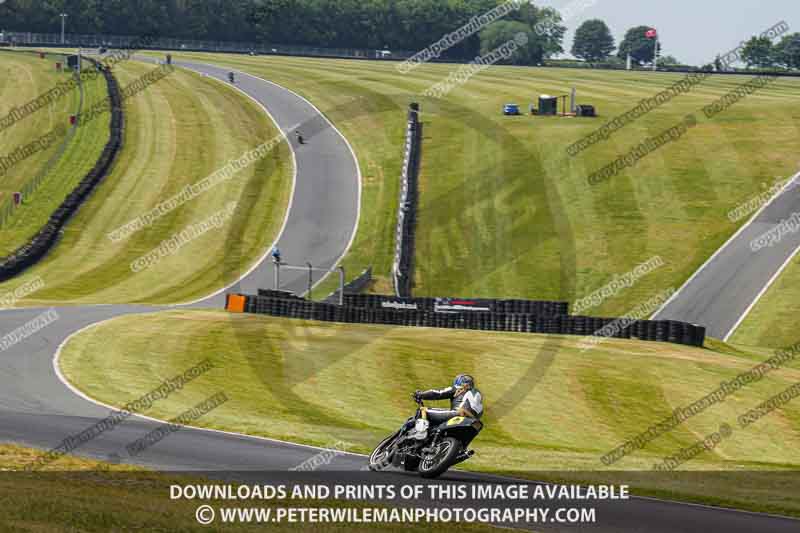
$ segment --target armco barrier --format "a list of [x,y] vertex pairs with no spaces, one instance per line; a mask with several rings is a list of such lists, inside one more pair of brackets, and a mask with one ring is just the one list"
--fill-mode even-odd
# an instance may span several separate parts
[[105,78],[107,85],[111,110],[110,137],[95,165],[64,200],[51,216],[46,224],[24,245],[5,258],[0,259],[0,281],[5,281],[20,273],[40,260],[53,247],[62,229],[96,187],[109,173],[121,147],[124,123],[121,94],[116,80],[110,72],[90,58],[83,58],[95,65]]
[[[604,336],[666,342],[702,347],[705,339],[705,328],[683,322],[638,320],[623,327],[614,327],[621,319],[533,313],[470,311],[452,312],[438,312],[433,308],[406,308],[346,305],[342,306],[310,301],[295,297],[288,298],[272,297],[265,291],[262,296],[228,295],[228,309],[237,312],[240,305],[239,297],[245,297],[244,312],[320,321],[461,329],[589,336]],[[608,334],[599,333],[608,326]]]
[[396,295],[402,297],[410,297],[413,278],[413,268],[415,229],[417,213],[418,180],[422,131],[422,125],[419,121],[419,106],[416,102],[409,106],[404,161],[400,184],[400,196],[398,209],[395,245],[395,253],[392,274],[393,282]]
[[[364,270],[361,274],[354,279],[344,285],[343,290],[345,300],[350,295],[355,295],[367,287],[372,280],[372,265]],[[339,288],[326,297],[323,301],[326,303],[338,303],[339,297]]]

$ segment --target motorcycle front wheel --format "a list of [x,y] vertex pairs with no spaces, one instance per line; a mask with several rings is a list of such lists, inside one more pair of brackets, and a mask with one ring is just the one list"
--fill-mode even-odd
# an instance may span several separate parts
[[453,437],[446,437],[439,442],[431,453],[424,455],[418,466],[418,471],[423,478],[436,478],[446,471],[461,451],[462,445],[460,441]]
[[369,469],[375,471],[381,470],[386,467],[391,463],[391,458],[389,455],[390,450],[396,439],[399,433],[391,435],[379,443],[378,445],[369,456]]

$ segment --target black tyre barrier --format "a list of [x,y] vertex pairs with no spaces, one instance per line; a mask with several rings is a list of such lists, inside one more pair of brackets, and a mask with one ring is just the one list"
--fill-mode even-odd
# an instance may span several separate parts
[[[459,329],[607,337],[646,340],[703,347],[706,331],[704,327],[677,321],[659,321],[573,316],[565,314],[550,314],[491,312],[436,312],[433,307],[420,306],[416,309],[347,304],[343,306],[307,300],[278,291],[261,290],[258,295],[246,296],[245,312],[318,321]],[[346,302],[369,302],[375,295],[347,295]],[[409,300],[431,300],[422,298]]]
[[399,205],[395,244],[395,254],[392,275],[396,296],[410,297],[413,277],[413,267],[415,232],[417,213],[418,182],[422,132],[422,124],[419,120],[419,104],[411,103],[409,107],[406,140],[404,151],[404,163],[401,176]]
[[86,200],[94,189],[110,172],[123,141],[124,118],[122,108],[122,99],[118,84],[110,71],[89,57],[84,60],[91,62],[105,78],[108,90],[111,111],[110,136],[98,160],[93,167],[53,213],[46,224],[25,244],[0,261],[0,282],[10,279],[32,266],[44,257],[55,244],[62,230],[69,220]]

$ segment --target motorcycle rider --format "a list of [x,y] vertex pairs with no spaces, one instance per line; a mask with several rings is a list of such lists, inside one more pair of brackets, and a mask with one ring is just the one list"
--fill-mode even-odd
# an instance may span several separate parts
[[426,416],[432,427],[443,423],[457,416],[464,416],[479,419],[483,416],[483,400],[481,392],[476,387],[474,378],[467,374],[458,374],[454,380],[452,386],[439,390],[415,391],[413,395],[415,400],[433,400],[450,399],[450,409],[432,408],[423,408]]
[[386,454],[386,464],[392,461],[392,457],[397,449],[410,440],[425,440],[428,435],[428,428],[437,426],[457,416],[461,416],[479,419],[483,416],[483,400],[481,392],[476,387],[474,378],[467,374],[460,374],[455,377],[452,386],[443,389],[422,391],[418,390],[413,393],[413,398],[418,402],[424,399],[431,400],[450,399],[450,409],[420,407],[420,416],[409,418],[401,429],[402,438],[396,440]]
[[232,83],[234,83],[234,71],[233,73],[232,71],[228,73],[229,82]]
[[297,140],[299,144],[304,144],[304,139],[300,131],[296,129],[295,133]]

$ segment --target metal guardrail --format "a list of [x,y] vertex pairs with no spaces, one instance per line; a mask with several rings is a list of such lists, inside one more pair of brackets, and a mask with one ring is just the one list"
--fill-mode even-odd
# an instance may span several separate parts
[[323,303],[336,304],[342,303],[350,296],[360,293],[372,280],[372,266],[370,266],[354,279],[344,285],[343,289],[332,292],[323,300]]

